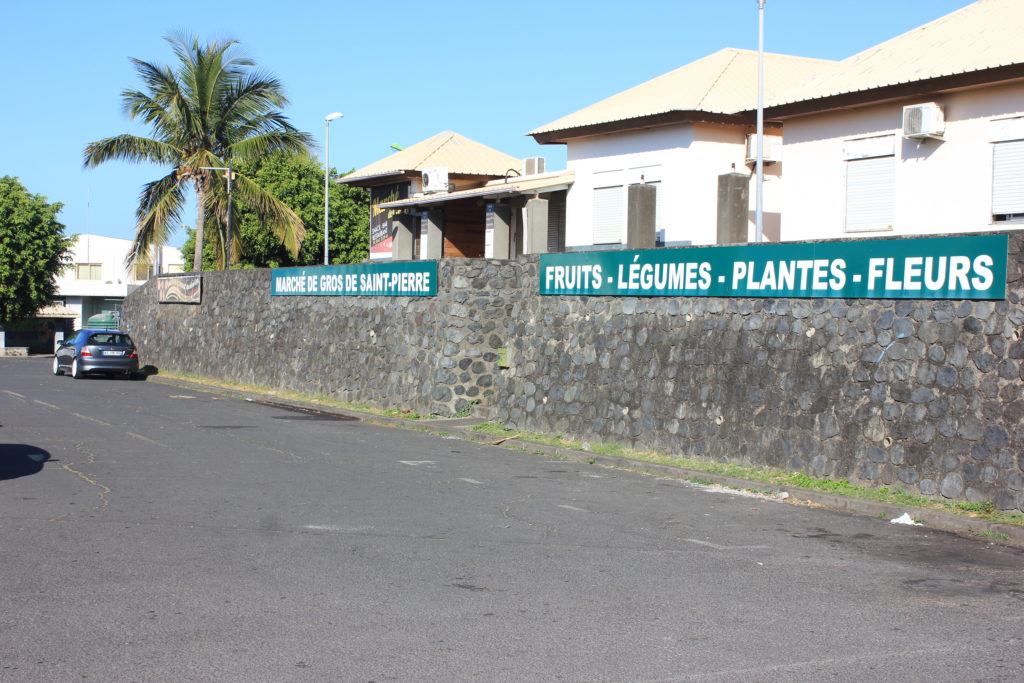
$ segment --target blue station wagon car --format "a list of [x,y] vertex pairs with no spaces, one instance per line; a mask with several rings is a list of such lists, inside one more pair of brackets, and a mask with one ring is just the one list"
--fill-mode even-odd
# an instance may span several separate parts
[[127,334],[119,330],[101,329],[81,329],[60,344],[55,353],[53,361],[53,375],[60,375],[66,373],[77,379],[91,373],[104,374],[111,376],[118,375],[130,378],[139,370],[139,361],[137,352],[133,342]]

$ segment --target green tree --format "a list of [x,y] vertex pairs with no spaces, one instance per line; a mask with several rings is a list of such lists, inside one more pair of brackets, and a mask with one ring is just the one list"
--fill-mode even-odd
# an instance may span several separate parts
[[0,180],[0,321],[12,321],[30,316],[52,299],[56,291],[55,278],[70,260],[69,251],[74,239],[64,236],[65,226],[56,219],[63,205],[59,203],[48,204],[45,197],[31,194],[15,177],[3,176]]
[[[224,173],[203,168],[239,166],[277,150],[307,154],[313,138],[293,127],[279,109],[288,103],[279,80],[256,69],[253,60],[232,54],[236,41],[213,42],[203,45],[187,35],[166,37],[179,61],[174,68],[131,59],[147,91],[129,90],[122,91],[123,107],[129,117],[151,126],[152,138],[124,134],[89,143],[84,151],[84,165],[91,168],[108,161],[149,162],[173,167],[167,175],[145,185],[140,195],[134,246],[128,258],[129,262],[147,262],[151,245],[162,245],[179,223],[187,189],[191,187],[197,195],[196,244],[193,259],[201,266],[199,255],[209,238],[215,249],[217,265],[223,265],[228,247],[236,254],[238,244],[226,245],[225,224],[228,203]],[[288,207],[241,173],[233,181],[232,200],[258,214],[288,251],[297,255],[305,232],[301,219]],[[217,228],[212,235],[205,234],[207,220]]]
[[[294,256],[284,248],[254,211],[242,208],[233,215],[232,223],[241,243],[240,254],[236,262],[239,267],[282,267],[323,263],[324,171],[320,162],[308,155],[296,155],[278,152],[238,166],[240,172],[292,209],[304,223],[306,231],[299,253]],[[368,254],[369,196],[364,189],[332,183],[330,185],[330,256],[332,264],[361,262]],[[191,268],[189,252],[194,251],[194,230],[183,246],[187,266]],[[213,250],[206,249],[203,255],[208,265],[217,256]],[[332,168],[332,178],[337,177],[337,171]]]

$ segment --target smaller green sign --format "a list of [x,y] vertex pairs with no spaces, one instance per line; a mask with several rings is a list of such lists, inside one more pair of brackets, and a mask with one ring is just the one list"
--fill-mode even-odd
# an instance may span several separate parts
[[271,276],[271,295],[278,296],[435,296],[437,292],[437,261],[432,261],[415,262],[387,263],[273,269]]

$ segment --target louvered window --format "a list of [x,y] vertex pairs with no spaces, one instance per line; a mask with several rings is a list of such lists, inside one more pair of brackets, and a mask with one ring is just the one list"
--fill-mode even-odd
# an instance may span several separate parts
[[993,143],[993,150],[992,213],[996,222],[1024,220],[1024,139]]
[[548,195],[548,234],[547,247],[549,253],[559,253],[565,251],[566,209],[566,194],[563,190]]
[[594,244],[610,244],[621,243],[624,231],[625,206],[623,186],[618,186],[595,188],[593,207]]
[[895,179],[895,156],[882,156],[879,157],[853,159],[847,160],[846,209],[846,232],[862,232],[892,230],[894,221]]

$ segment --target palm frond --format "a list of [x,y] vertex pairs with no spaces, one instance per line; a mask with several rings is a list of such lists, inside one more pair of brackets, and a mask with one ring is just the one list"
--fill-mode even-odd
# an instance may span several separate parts
[[241,161],[250,161],[274,152],[282,151],[291,154],[309,154],[309,149],[314,141],[308,134],[297,131],[275,131],[264,134],[247,137],[232,145],[229,151],[231,158]]
[[305,234],[305,227],[301,219],[286,205],[255,182],[243,176],[235,176],[233,192],[238,201],[252,210],[269,226],[293,258],[297,256]]
[[175,164],[181,159],[181,150],[162,141],[125,134],[87,144],[83,154],[83,165],[88,169],[110,160],[119,160],[134,163],[150,162],[160,164]]
[[183,186],[176,173],[171,173],[158,180],[146,184],[140,194],[136,230],[132,247],[126,259],[126,265],[132,265],[147,258],[149,252],[153,247],[165,244],[171,232],[180,220],[180,213],[184,205]]

